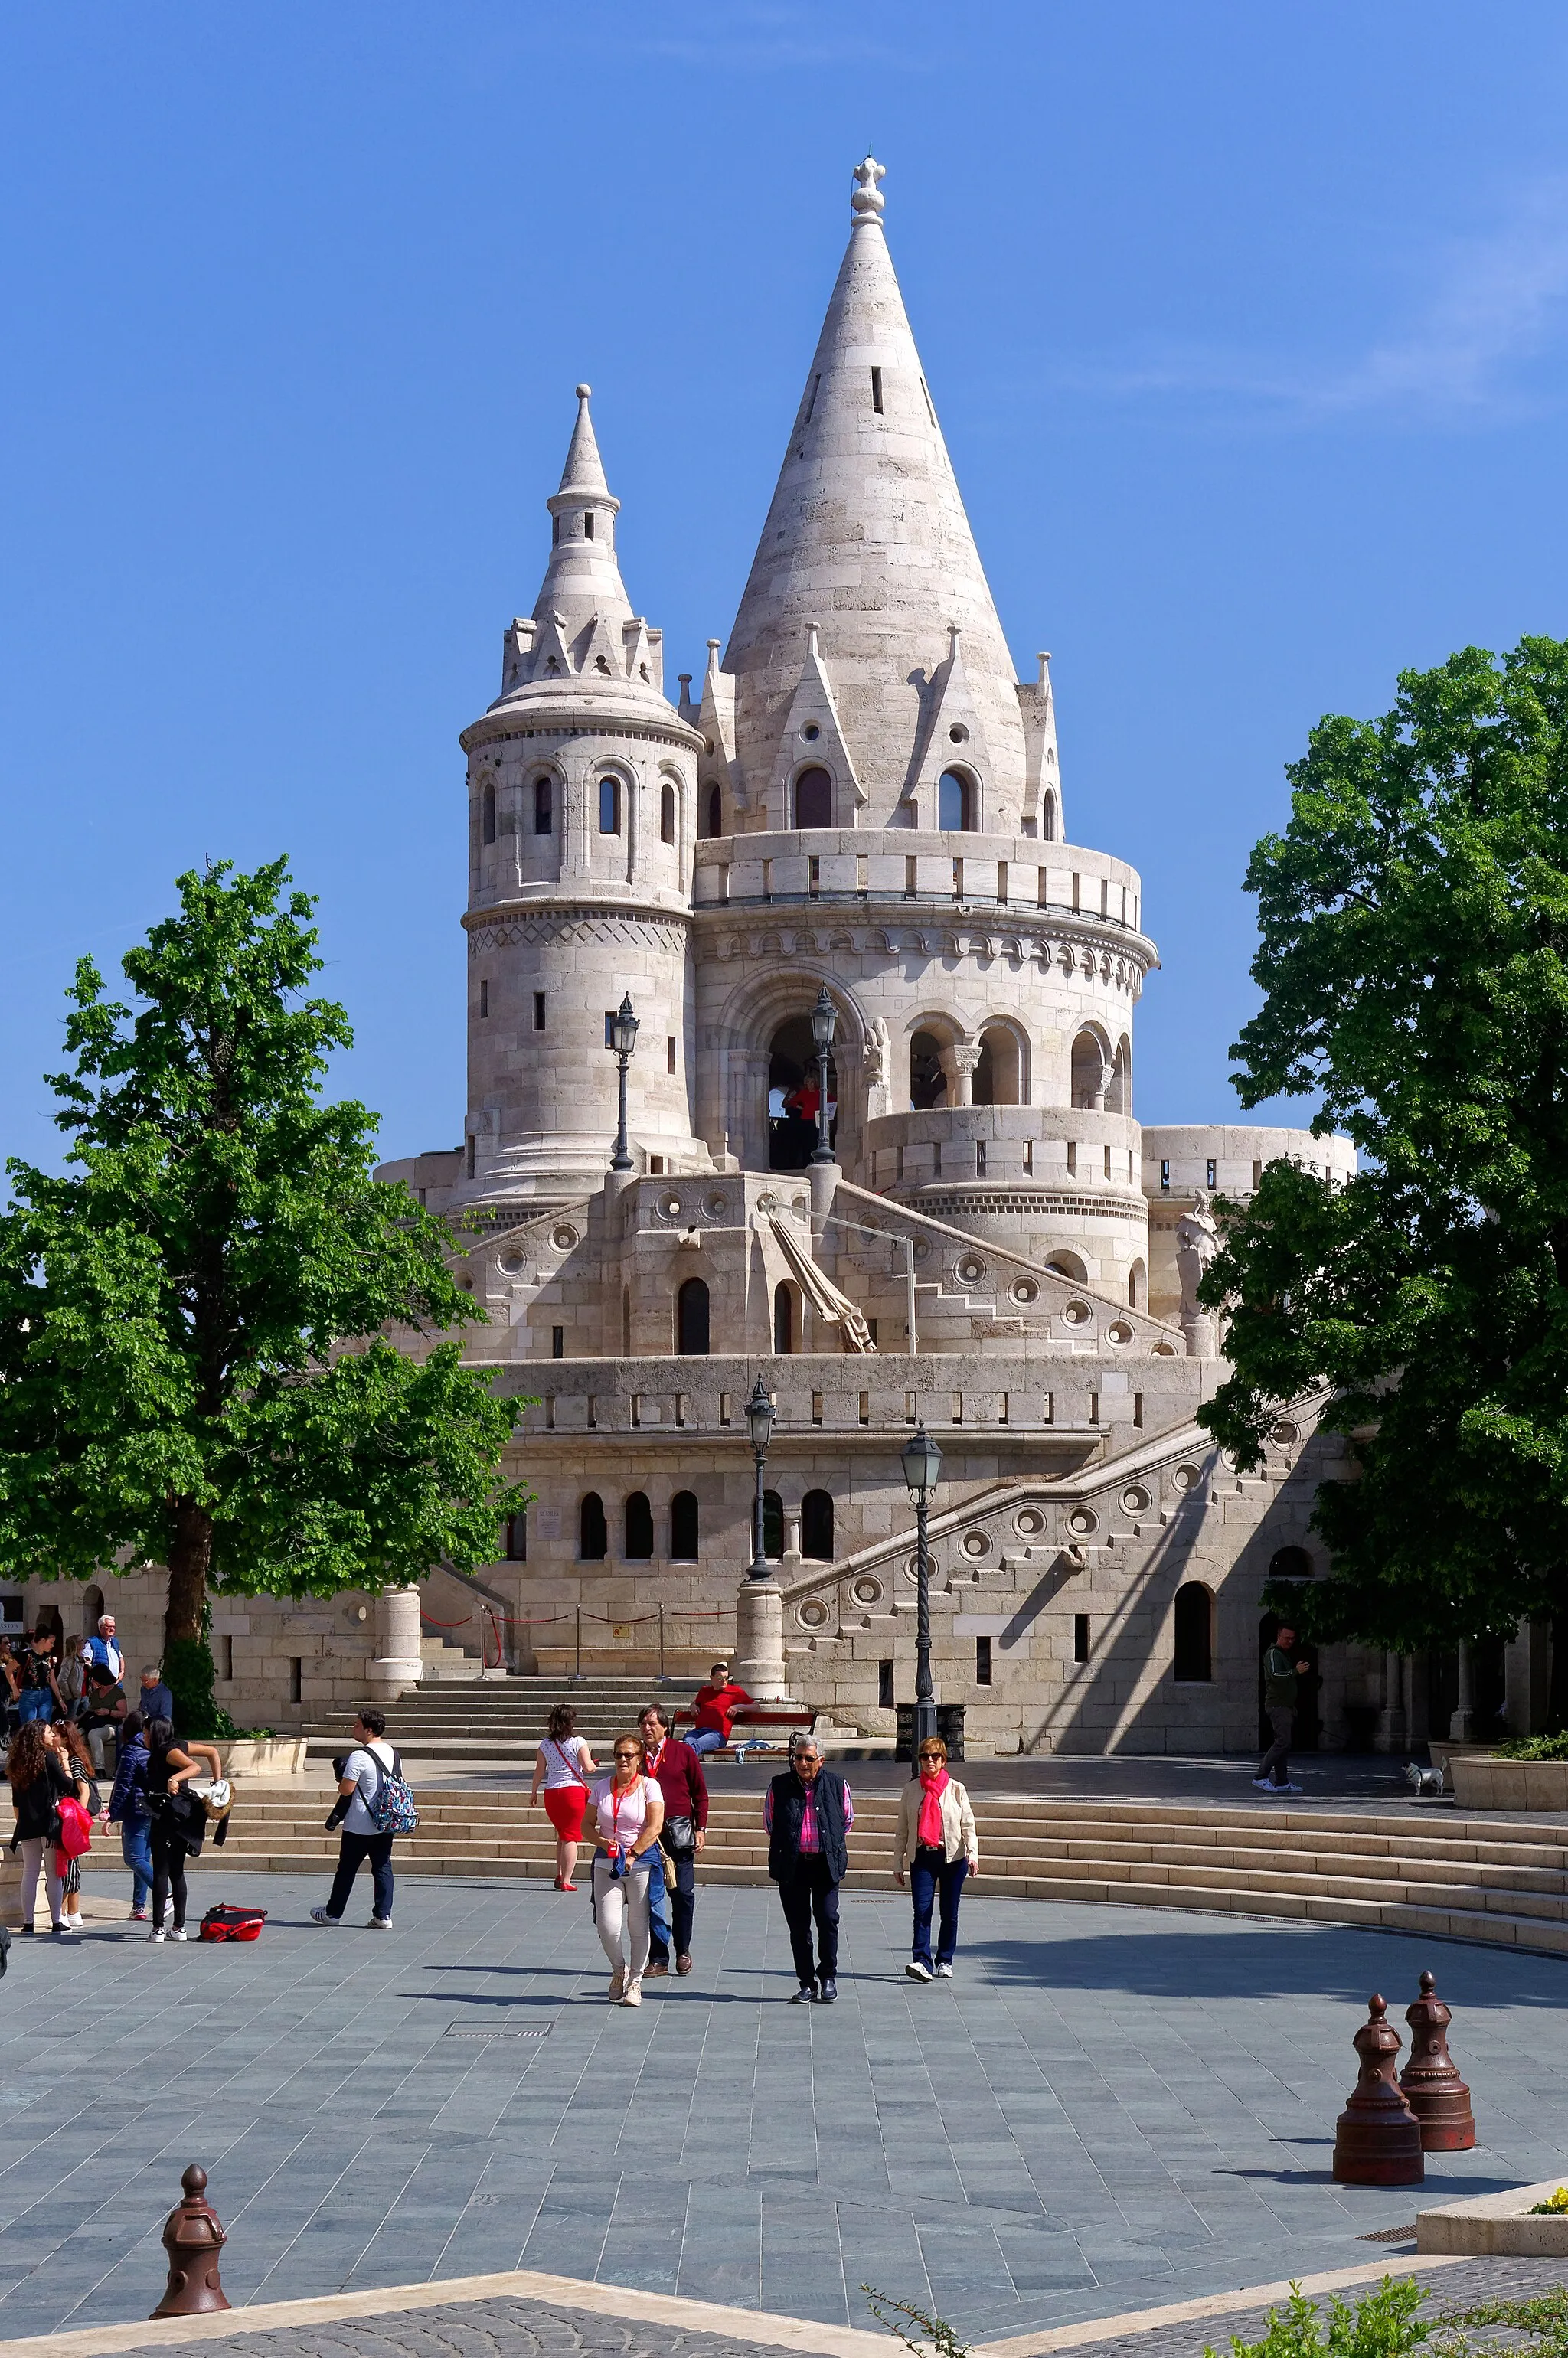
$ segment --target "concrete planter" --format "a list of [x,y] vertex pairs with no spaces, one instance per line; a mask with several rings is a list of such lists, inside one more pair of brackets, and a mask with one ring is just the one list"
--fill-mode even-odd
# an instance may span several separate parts
[[1488,1754],[1454,1753],[1448,1770],[1457,1803],[1465,1808],[1537,1812],[1568,1812],[1568,1760],[1529,1761],[1497,1758]]
[[230,1778],[297,1776],[304,1773],[308,1748],[305,1738],[284,1737],[268,1739],[236,1738],[215,1746]]
[[[1568,2256],[1568,2212],[1531,2217],[1532,2207],[1552,2196],[1564,2180],[1560,2178],[1492,2195],[1468,2199],[1417,2213],[1417,2249],[1422,2255],[1458,2254],[1517,2256]],[[1507,1764],[1555,1767],[1561,1764]]]

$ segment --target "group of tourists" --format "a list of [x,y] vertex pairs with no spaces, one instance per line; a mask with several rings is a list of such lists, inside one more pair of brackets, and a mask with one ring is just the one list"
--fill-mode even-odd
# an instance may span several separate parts
[[[640,2006],[644,1980],[676,1974],[691,1973],[696,1864],[705,1843],[709,1798],[702,1759],[703,1707],[727,1717],[747,1696],[730,1684],[727,1665],[718,1664],[697,1701],[697,1722],[691,1742],[675,1736],[665,1706],[652,1703],[639,1714],[638,1730],[615,1736],[609,1769],[601,1772],[567,1704],[555,1706],[536,1758],[530,1802],[544,1805],[557,1835],[556,1888],[571,1893],[587,1812],[593,1812],[589,1892],[596,1929],[611,1966],[609,2002]],[[838,1998],[838,1888],[848,1869],[848,1836],[854,1824],[854,1797],[844,1775],[825,1766],[815,1737],[798,1729],[790,1737],[788,1768],[772,1780],[762,1801],[771,1877],[779,1888],[798,1986],[790,2002],[832,2004]],[[895,1879],[912,1889],[914,1931],[907,1975],[923,1982],[952,1977],[962,1885],[979,1865],[978,1834],[968,1790],[948,1774],[946,1745],[935,1737],[920,1745],[916,1776],[902,1791],[893,1861]]]

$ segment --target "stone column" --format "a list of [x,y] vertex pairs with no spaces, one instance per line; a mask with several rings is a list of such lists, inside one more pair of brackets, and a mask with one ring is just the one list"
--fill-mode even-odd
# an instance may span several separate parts
[[1468,1641],[1461,1640],[1458,1649],[1458,1705],[1450,1717],[1448,1734],[1449,1741],[1468,1743],[1474,1740],[1475,1715],[1472,1650]]
[[1404,1699],[1404,1671],[1402,1659],[1397,1652],[1386,1651],[1383,1660],[1383,1693],[1374,1747],[1380,1753],[1400,1754],[1407,1749],[1407,1720]]
[[982,1052],[979,1045],[957,1044],[943,1050],[940,1062],[947,1076],[952,1092],[952,1104],[967,1108],[972,1104],[972,1083]]
[[737,1601],[737,1645],[732,1676],[759,1702],[787,1700],[788,1691],[784,1651],[783,1594],[776,1578],[764,1581],[741,1580]]
[[376,1700],[395,1701],[406,1691],[417,1688],[422,1671],[420,1645],[420,1598],[416,1586],[385,1591],[376,1600],[376,1639],[379,1653],[370,1665],[371,1690]]
[[798,1570],[801,1560],[801,1507],[784,1505],[784,1536],[783,1561]]

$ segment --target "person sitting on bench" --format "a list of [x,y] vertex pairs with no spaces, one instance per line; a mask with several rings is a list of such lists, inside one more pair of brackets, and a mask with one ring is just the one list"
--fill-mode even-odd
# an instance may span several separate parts
[[[692,1749],[700,1755],[724,1747],[729,1743],[732,1715],[739,1705],[752,1704],[754,1700],[742,1687],[730,1682],[729,1664],[719,1661],[710,1666],[709,1682],[698,1689],[693,1704],[693,1732],[688,1740]],[[737,1763],[743,1760],[747,1747],[742,1743],[734,1747]]]

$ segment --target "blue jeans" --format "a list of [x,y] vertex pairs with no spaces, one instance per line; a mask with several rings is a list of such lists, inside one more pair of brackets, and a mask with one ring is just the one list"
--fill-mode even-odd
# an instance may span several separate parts
[[717,1729],[705,1729],[693,1734],[686,1739],[693,1750],[701,1755],[722,1747],[726,1739]]
[[52,1695],[47,1688],[23,1689],[17,1698],[18,1722],[23,1723],[37,1720],[49,1721],[52,1719]]
[[948,1862],[940,1849],[921,1846],[916,1850],[909,1869],[914,1909],[913,1959],[931,1968],[931,1921],[936,1896],[940,1893],[939,1933],[936,1963],[951,1963],[956,1951],[959,1901],[968,1866],[967,1855]]
[[670,1908],[665,1875],[665,1857],[661,1844],[655,1843],[647,1855],[650,1858],[649,1892],[652,1950],[661,1962],[667,1962],[671,1932]]
[[123,1822],[121,1831],[122,1855],[124,1864],[132,1870],[134,1878],[134,1907],[141,1910],[147,1906],[152,1887],[153,1871],[150,1845],[150,1821],[143,1817]]

